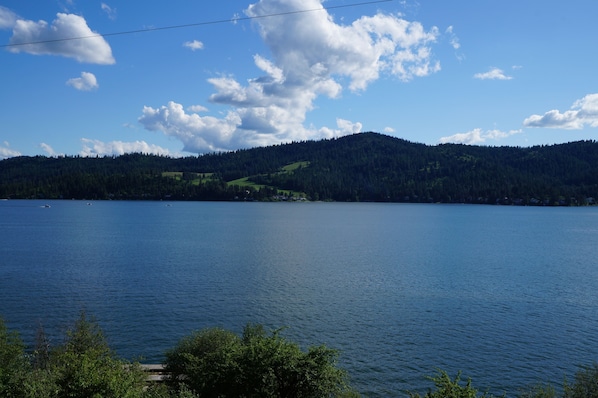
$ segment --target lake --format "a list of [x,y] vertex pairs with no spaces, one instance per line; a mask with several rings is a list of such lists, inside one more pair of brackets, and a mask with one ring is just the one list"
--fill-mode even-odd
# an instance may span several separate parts
[[269,328],[286,327],[282,335],[305,346],[323,344],[341,350],[340,363],[350,373],[353,386],[369,397],[405,396],[405,390],[424,390],[432,384],[425,378],[441,368],[453,376],[460,370],[479,390],[511,396],[530,384],[551,381],[557,388],[581,366],[598,360],[598,209],[457,205],[346,203],[279,203],[18,201],[0,201],[0,314],[10,328],[18,330],[25,342],[32,345],[40,323],[55,344],[62,342],[63,334],[83,310],[97,319],[110,343],[120,356],[154,364],[183,336],[203,327],[220,326],[240,333],[247,322],[263,324]]

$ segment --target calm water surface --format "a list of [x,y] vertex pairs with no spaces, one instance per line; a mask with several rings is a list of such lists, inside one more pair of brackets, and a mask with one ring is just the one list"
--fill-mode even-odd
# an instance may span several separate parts
[[424,390],[431,384],[424,378],[441,368],[454,375],[460,369],[480,389],[515,397],[518,389],[534,383],[550,381],[558,386],[580,366],[598,360],[598,208],[546,208],[440,205],[312,203],[97,202],[61,201],[0,201],[0,316],[30,344],[40,323],[56,344],[83,308],[98,320],[112,345],[123,358],[160,362],[164,352],[192,330],[217,325],[239,332],[248,321],[274,328],[288,326],[284,335],[304,345],[325,344],[341,350],[341,365],[349,371],[354,385],[368,397],[405,396],[405,390]]

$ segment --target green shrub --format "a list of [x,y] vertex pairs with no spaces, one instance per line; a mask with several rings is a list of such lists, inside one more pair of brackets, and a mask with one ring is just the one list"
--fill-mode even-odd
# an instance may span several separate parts
[[[480,394],[477,389],[473,388],[471,383],[471,379],[468,379],[464,385],[461,381],[461,371],[457,374],[454,380],[450,378],[450,377],[445,371],[439,370],[437,375],[429,378],[429,380],[433,381],[436,388],[435,390],[430,389],[424,396],[424,398],[475,398],[482,397],[489,398],[493,396],[486,393]],[[420,398],[419,393],[409,392],[409,396],[412,398]]]
[[172,376],[170,381],[173,386],[187,386],[200,397],[258,397],[262,398],[277,397],[295,397],[299,398],[345,396],[358,396],[348,386],[346,373],[337,367],[336,360],[339,353],[323,346],[309,348],[307,352],[302,351],[299,346],[281,337],[279,330],[268,334],[262,326],[247,325],[241,338],[226,330],[215,328],[198,331],[182,339],[176,347],[167,352],[165,366]]
[[51,352],[50,359],[50,370],[53,375],[53,383],[56,387],[60,397],[115,397],[130,398],[141,397],[145,381],[145,377],[139,365],[125,362],[116,358],[114,352],[110,349],[98,324],[87,319],[83,312],[72,329],[67,332],[67,338],[64,344]]
[[25,355],[23,343],[16,332],[12,332],[8,330],[2,319],[0,319],[0,397],[6,397],[6,398],[23,396],[21,387],[24,379],[28,371],[28,362]]
[[582,367],[575,375],[573,384],[569,384],[565,380],[564,387],[564,398],[598,398],[598,363],[595,363],[591,366]]
[[[212,328],[194,332],[180,340],[177,345],[166,353],[165,370],[171,373],[167,383],[147,385],[144,372],[139,365],[118,359],[109,346],[97,323],[87,319],[84,312],[67,333],[64,344],[51,348],[40,328],[34,350],[28,355],[23,343],[16,332],[10,332],[0,318],[0,398],[200,398],[205,397],[284,398],[359,397],[358,393],[349,387],[347,373],[337,366],[338,351],[322,346],[312,346],[305,350],[281,336],[281,330],[267,332],[261,325],[247,325],[241,336],[220,328]],[[550,384],[541,384],[522,391],[518,398],[598,398],[598,363],[577,370],[571,383],[565,382],[560,396]],[[445,371],[440,370],[437,375],[427,378],[434,383],[434,389],[430,388],[423,398],[492,398],[490,394],[480,392],[472,386],[471,378],[463,381],[459,372],[453,380]],[[410,398],[421,398],[420,393],[408,392]]]
[[532,387],[527,390],[521,392],[518,396],[520,398],[556,398],[557,394],[553,386],[549,384],[540,384]]

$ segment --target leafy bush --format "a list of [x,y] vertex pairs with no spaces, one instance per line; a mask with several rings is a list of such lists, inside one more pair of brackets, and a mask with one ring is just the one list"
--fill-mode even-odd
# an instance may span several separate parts
[[82,313],[73,328],[67,332],[65,343],[53,349],[41,345],[30,355],[26,355],[23,344],[15,333],[9,333],[0,319],[0,397],[89,398],[142,398],[144,393],[145,376],[138,364],[131,364],[118,359],[108,345],[97,323],[87,320],[85,313]]
[[[488,398],[493,396],[484,393],[480,395],[477,389],[473,388],[471,383],[471,379],[468,379],[464,385],[461,381],[461,374],[459,371],[454,380],[444,371],[440,370],[437,375],[429,378],[434,384],[436,388],[435,390],[430,389],[424,396],[424,398],[473,398],[484,397]],[[409,395],[412,398],[420,398],[419,393],[410,392]]]
[[565,380],[564,391],[564,398],[598,398],[598,363],[594,363],[592,366],[582,367],[575,375],[573,384],[568,384]]
[[174,386],[186,386],[200,397],[283,397],[310,398],[308,397],[357,396],[348,386],[346,373],[337,367],[336,361],[338,354],[335,350],[321,346],[309,348],[307,352],[302,351],[299,346],[281,337],[279,330],[268,334],[262,326],[249,325],[244,328],[242,338],[226,330],[215,328],[202,330],[182,339],[175,348],[167,352],[165,366],[167,371],[171,372],[170,384]]
[[20,392],[23,379],[28,369],[28,364],[24,352],[24,346],[17,333],[8,330],[2,319],[0,319],[0,397],[18,397],[23,395]]
[[50,365],[55,378],[54,382],[59,392],[61,397],[119,397],[128,398],[141,397],[145,380],[145,376],[138,365],[128,364],[118,359],[108,345],[97,323],[88,321],[83,312],[72,329],[67,332],[66,343],[51,354]]
[[527,390],[521,392],[518,396],[520,398],[556,398],[557,394],[553,386],[549,384],[538,384],[540,385],[533,386]]
[[[347,374],[337,366],[338,351],[322,346],[309,347],[307,351],[301,350],[299,346],[281,337],[280,330],[268,333],[260,325],[247,325],[241,337],[225,329],[214,328],[197,331],[179,341],[177,345],[166,353],[166,370],[171,375],[167,384],[146,385],[144,373],[139,365],[118,359],[107,343],[97,323],[90,321],[83,312],[72,328],[67,333],[63,344],[54,348],[49,347],[42,330],[38,335],[36,348],[28,354],[17,332],[9,331],[0,317],[0,397],[5,398],[122,398],[199,398],[204,397],[285,398],[358,397],[358,393],[349,387]],[[577,370],[571,383],[565,381],[562,394],[558,394],[550,384],[539,384],[519,393],[519,398],[598,398],[598,363]],[[428,378],[434,383],[434,389],[430,388],[423,398],[490,398],[494,396],[474,389],[470,378],[463,382],[459,372],[453,380],[445,371],[440,370],[437,375]],[[422,398],[419,393],[408,392],[409,398]]]

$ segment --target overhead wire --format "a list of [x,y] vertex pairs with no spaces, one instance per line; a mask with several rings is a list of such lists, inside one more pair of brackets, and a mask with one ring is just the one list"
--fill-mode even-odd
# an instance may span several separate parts
[[342,5],[302,10],[291,11],[254,16],[236,17],[229,19],[216,20],[193,23],[160,27],[151,27],[134,30],[105,33],[101,33],[85,36],[52,39],[17,43],[1,44],[0,48],[15,47],[19,46],[43,44],[68,41],[90,39],[90,38],[105,37],[157,31],[179,29],[191,27],[210,25],[251,20],[298,14],[337,9],[354,7],[394,1],[395,0],[375,0],[365,2],[353,3]]

